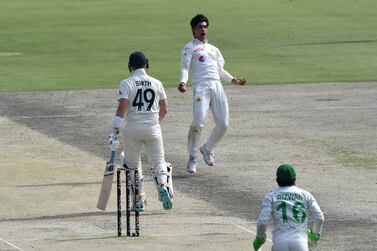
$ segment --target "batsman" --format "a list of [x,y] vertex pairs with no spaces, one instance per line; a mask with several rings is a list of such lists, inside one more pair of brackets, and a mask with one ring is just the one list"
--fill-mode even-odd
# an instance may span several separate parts
[[[109,148],[116,151],[120,144],[119,139],[121,133],[124,144],[124,161],[127,167],[139,170],[139,195],[133,203],[133,207],[138,207],[139,211],[143,211],[145,203],[145,192],[143,186],[143,181],[141,157],[141,153],[144,146],[151,165],[151,170],[154,176],[154,180],[157,190],[158,198],[162,203],[163,209],[171,209],[173,205],[172,199],[174,196],[172,178],[172,165],[166,162],[164,152],[163,141],[160,124],[167,112],[168,108],[167,96],[162,83],[158,80],[148,75],[149,63],[145,55],[139,51],[135,51],[129,57],[128,67],[132,75],[120,82],[118,97],[118,105],[113,122],[113,131],[109,136]],[[135,184],[135,180],[131,180],[131,184]]]

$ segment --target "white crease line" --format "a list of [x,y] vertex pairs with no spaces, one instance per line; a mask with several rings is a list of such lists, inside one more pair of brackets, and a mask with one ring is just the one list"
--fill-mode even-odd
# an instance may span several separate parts
[[[257,234],[253,231],[239,225],[234,223],[231,224],[245,231],[253,234],[255,235]],[[272,242],[272,240],[268,238],[266,238],[267,241]]]
[[0,238],[0,240],[7,244],[8,245],[18,250],[23,251],[23,250],[10,242],[5,240],[5,239]]
[[69,114],[65,115],[45,115],[27,116],[12,116],[8,118],[15,119],[28,119],[43,118],[47,119],[52,118],[67,118],[84,117],[94,117],[109,116],[113,116],[113,114],[103,114],[87,115]]

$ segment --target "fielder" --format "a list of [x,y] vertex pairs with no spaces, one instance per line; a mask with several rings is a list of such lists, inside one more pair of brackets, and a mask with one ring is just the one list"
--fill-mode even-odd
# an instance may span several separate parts
[[[312,194],[295,186],[296,174],[295,169],[290,164],[284,164],[278,167],[276,174],[276,180],[279,186],[265,196],[262,202],[260,215],[257,224],[257,235],[253,243],[254,250],[257,251],[262,246],[266,239],[266,228],[272,217],[273,219],[273,251],[308,251],[308,238],[316,247],[316,242],[319,240],[324,220],[323,214],[318,204]],[[308,229],[307,224],[309,213],[313,216],[313,225],[311,229]]]
[[[188,135],[188,149],[189,157],[186,169],[188,173],[195,173],[197,168],[196,155],[199,149],[203,157],[205,163],[209,166],[214,166],[214,149],[217,144],[225,134],[229,125],[229,112],[227,99],[221,81],[223,80],[236,85],[245,85],[247,79],[243,78],[235,78],[223,68],[225,61],[219,49],[208,43],[207,35],[209,23],[208,18],[201,14],[199,14],[192,18],[190,23],[194,38],[182,49],[181,56],[181,64],[180,83],[177,89],[183,93],[187,90],[186,83],[190,77],[192,81],[193,91],[193,118]],[[215,126],[205,143],[199,148],[201,129],[205,126],[207,118],[207,112],[210,107],[214,118]]]
[[[145,195],[143,184],[143,178],[141,164],[141,152],[144,145],[149,160],[151,164],[158,195],[158,199],[162,202],[164,209],[171,209],[173,205],[172,200],[174,196],[172,178],[172,168],[171,164],[165,161],[163,142],[160,123],[166,115],[168,108],[167,96],[161,82],[147,74],[149,66],[146,56],[141,52],[135,52],[130,55],[128,66],[132,76],[120,82],[118,98],[118,107],[113,122],[113,131],[109,136],[109,145],[111,150],[119,148],[119,131],[121,130],[125,148],[124,153],[124,161],[128,168],[137,168],[139,171],[139,197],[133,205],[138,206],[140,211],[144,209]],[[122,128],[123,121],[126,121],[125,126]]]

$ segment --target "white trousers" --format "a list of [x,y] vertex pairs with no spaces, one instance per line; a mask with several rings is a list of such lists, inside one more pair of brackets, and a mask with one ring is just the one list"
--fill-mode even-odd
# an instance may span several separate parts
[[285,240],[274,240],[272,248],[272,251],[308,251],[308,243],[306,242],[288,242]]
[[210,108],[214,119],[215,125],[205,143],[206,149],[212,152],[217,144],[226,133],[229,126],[229,111],[227,97],[220,81],[212,80],[204,81],[193,84],[193,118],[188,137],[188,153],[193,156],[195,156],[199,148],[201,131],[207,121],[209,107]]
[[131,167],[141,167],[141,153],[144,147],[146,151],[148,159],[150,162],[152,167],[156,166],[159,164],[164,164],[165,160],[163,142],[160,124],[151,125],[135,124],[126,124],[122,131],[122,135],[124,140],[125,154],[126,164]]
[[[125,161],[128,167],[138,168],[139,172],[139,189],[139,193],[141,196],[140,200],[145,200],[145,194],[143,182],[143,173],[141,161],[141,153],[144,147],[146,151],[148,159],[153,167],[154,167],[160,164],[165,164],[164,150],[163,145],[163,141],[162,137],[161,128],[159,124],[152,125],[144,124],[137,124],[127,123],[123,129],[122,133],[124,144],[124,149]],[[134,179],[133,175],[131,179]],[[157,190],[158,195],[159,197],[159,193]]]

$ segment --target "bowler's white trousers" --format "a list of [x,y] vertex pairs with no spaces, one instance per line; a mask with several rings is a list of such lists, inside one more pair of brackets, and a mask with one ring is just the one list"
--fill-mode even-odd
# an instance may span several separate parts
[[193,83],[193,118],[188,137],[188,152],[191,156],[195,156],[199,148],[201,129],[206,125],[208,114],[208,109],[211,109],[215,125],[205,143],[205,146],[208,151],[212,152],[217,144],[226,133],[229,126],[229,111],[227,98],[223,87],[220,81],[216,80],[209,80]]

